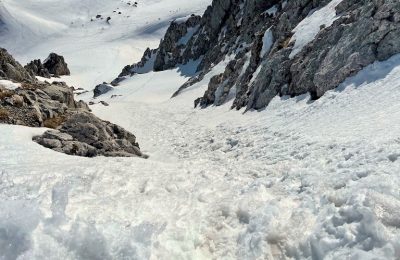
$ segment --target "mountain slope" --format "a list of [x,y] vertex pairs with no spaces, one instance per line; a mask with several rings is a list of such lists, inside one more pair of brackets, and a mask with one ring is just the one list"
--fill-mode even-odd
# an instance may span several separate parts
[[[183,44],[179,41],[183,36],[180,32],[179,22],[171,25],[159,47],[153,51],[156,59],[152,68],[156,71],[170,69],[193,60],[201,60],[195,75],[174,94],[178,96],[179,91],[199,81],[211,68],[225,57],[230,57],[231,61],[223,72],[215,76],[210,80],[208,89],[203,96],[195,101],[195,106],[221,105],[234,97],[232,108],[264,109],[276,95],[286,95],[293,96],[310,93],[313,99],[319,98],[327,91],[335,88],[347,78],[376,61],[383,61],[400,52],[398,37],[400,30],[400,3],[394,0],[378,1],[345,1],[339,0],[299,1],[215,0],[200,19],[184,26],[193,30]],[[136,73],[141,64],[134,64],[129,72],[126,68],[121,76],[126,76],[130,73]]]
[[[225,102],[207,109],[193,109],[193,101],[207,91],[213,95],[208,83],[217,79],[235,59],[234,55],[221,56],[217,53],[218,62],[208,68],[206,57],[202,62],[204,70],[193,80],[199,60],[166,70],[129,76],[110,92],[94,100],[91,93],[79,96],[89,101],[107,101],[108,107],[98,104],[91,106],[96,115],[117,124],[134,133],[141,142],[142,151],[151,157],[147,160],[128,158],[77,158],[53,152],[32,142],[31,137],[47,130],[0,125],[0,157],[0,258],[16,259],[269,259],[398,259],[400,255],[400,218],[397,212],[400,205],[400,111],[400,55],[364,66],[316,101],[308,93],[294,97],[275,95],[263,111],[242,114],[231,110],[232,93],[228,93]],[[118,61],[108,66],[97,64],[87,67],[87,72],[80,74],[79,67],[107,56],[112,52],[91,52],[90,46],[103,51],[111,46],[95,28],[88,29],[87,40],[80,41],[68,34],[35,50],[21,51],[20,56],[40,58],[40,50],[49,54],[46,46],[70,53],[65,57],[76,76],[63,78],[79,88],[81,82],[91,83],[83,86],[89,89],[94,87],[92,75],[107,75],[96,82],[107,81],[111,66],[115,77],[122,67],[114,68],[126,59],[116,55]],[[143,51],[160,43],[142,33],[158,27],[162,9],[169,6],[158,3],[158,9],[141,9],[144,15],[155,10],[158,15],[136,17],[149,26],[128,34],[123,24],[117,24],[112,31]],[[270,32],[257,35],[259,43],[245,53],[242,65],[256,72],[262,59],[257,53],[267,54],[271,43]],[[297,39],[302,39],[301,28],[308,28],[310,12],[318,1],[290,1],[288,3],[308,3],[298,20]],[[169,97],[190,78],[192,83],[174,98]],[[269,16],[281,12],[268,4],[265,8]],[[332,21],[332,4],[325,11],[327,20]],[[177,11],[183,1],[167,1]],[[193,9],[200,8],[195,1],[184,2]],[[181,24],[192,12],[188,12],[175,22]],[[68,9],[70,3],[59,1],[60,7]],[[212,22],[218,22],[218,16],[212,14]],[[268,32],[268,24],[258,24]],[[100,55],[90,60],[85,59],[93,54]],[[245,1],[249,3],[268,3],[264,1]],[[188,45],[187,37],[178,40]],[[298,47],[308,42],[308,35]],[[376,1],[359,1],[359,3],[376,3]],[[93,40],[93,45],[88,45],[89,38]],[[166,29],[157,34],[160,38]],[[292,49],[286,49],[288,57]],[[194,32],[187,30],[185,36]],[[174,43],[172,49],[179,50]]]
[[[24,1],[2,0],[0,4],[0,17],[3,17],[5,31],[0,36],[2,47],[7,49],[23,65],[34,59],[45,59],[51,51],[64,56],[70,65],[72,76],[64,79],[70,85],[78,85],[86,89],[90,90],[100,82],[112,80],[119,72],[123,66],[139,58],[146,48],[156,46],[172,19],[194,13],[201,13],[210,2],[206,0],[197,0],[189,2],[174,0],[150,0],[140,1],[137,7],[127,4],[135,1],[95,0],[88,0],[84,1],[76,0],[71,1],[59,0],[52,1],[44,0],[35,1],[31,0]],[[110,23],[106,22],[107,17],[111,18]],[[96,15],[102,15],[97,20]]]

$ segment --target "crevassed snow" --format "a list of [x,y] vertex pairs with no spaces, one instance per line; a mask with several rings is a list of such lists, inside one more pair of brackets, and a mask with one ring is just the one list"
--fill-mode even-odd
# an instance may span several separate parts
[[[193,100],[203,94],[211,77],[222,72],[229,61],[229,57],[215,67],[204,79],[173,99],[169,98],[184,80],[188,68],[137,75],[123,82],[114,91],[122,96],[105,95],[100,98],[111,104],[107,107],[98,104],[91,107],[97,115],[120,125],[135,133],[143,151],[151,156],[149,160],[134,158],[80,158],[57,153],[31,142],[32,136],[46,130],[0,124],[0,259],[360,259],[400,259],[400,192],[400,58],[399,54],[387,61],[374,63],[313,103],[307,95],[294,98],[276,97],[265,111],[245,113],[229,110],[229,105],[193,110]],[[81,52],[69,53],[77,59]]]
[[312,10],[308,16],[297,25],[293,31],[294,34],[291,39],[291,42],[295,42],[293,49],[289,57],[292,58],[297,54],[309,43],[313,40],[320,30],[320,26],[324,25],[327,27],[331,26],[338,17],[335,9],[337,5],[339,5],[342,0],[331,0],[327,5],[321,8],[316,10]]

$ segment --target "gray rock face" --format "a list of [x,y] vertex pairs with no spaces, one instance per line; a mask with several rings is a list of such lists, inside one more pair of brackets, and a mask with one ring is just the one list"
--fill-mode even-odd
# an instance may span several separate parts
[[113,90],[113,87],[105,83],[97,85],[93,91],[94,93],[94,98],[95,98],[102,95],[107,93]]
[[87,112],[80,112],[72,114],[57,130],[52,130],[46,131],[43,135],[34,137],[34,141],[48,148],[71,155],[75,155],[88,157],[92,157],[100,155],[105,156],[117,156],[126,157],[135,156],[146,157],[141,152],[135,136],[124,129],[116,125],[106,121],[101,120],[92,114]]
[[33,139],[34,141],[47,148],[60,152],[70,155],[74,155],[86,157],[93,157],[97,155],[97,152],[95,148],[85,143],[80,142],[75,140],[71,135],[61,132],[57,130],[50,130],[45,132],[42,136],[35,136]]
[[149,72],[154,70],[154,64],[156,57],[158,53],[158,49],[150,50],[152,49],[147,48],[141,60],[137,63],[132,65],[128,65],[124,67],[124,68],[117,78],[110,83],[113,85],[118,85],[122,80],[123,82],[125,76],[131,76],[135,74],[140,74]]
[[[111,85],[116,86],[125,79],[126,76],[131,76],[135,74],[140,74],[147,73],[151,71],[161,71],[173,68],[180,64],[186,64],[191,58],[187,55],[182,55],[189,47],[190,41],[197,32],[200,26],[201,16],[192,15],[185,20],[177,20],[172,22],[158,48],[152,50],[148,48],[143,55],[142,59],[137,63],[125,66],[117,78],[111,82]],[[195,59],[201,56],[196,56]]]
[[189,41],[192,37],[198,30],[201,17],[192,15],[185,21],[173,21],[169,27],[158,49],[156,58],[154,64],[154,71],[161,71],[170,69],[175,67],[176,65],[185,63],[189,60],[181,53],[185,52],[187,46]]
[[59,55],[55,53],[51,53],[48,58],[44,61],[43,66],[52,74],[56,76],[70,75],[70,71],[68,68],[68,66],[64,59],[64,57]]
[[51,77],[51,75],[47,69],[45,68],[40,59],[36,60],[34,60],[24,66],[25,69],[33,75],[42,77],[49,78]]
[[400,52],[400,2],[394,0],[378,1],[379,0],[365,2],[364,1],[344,1],[339,7],[342,15],[333,25],[321,31],[317,36],[296,58],[293,62],[290,68],[290,74],[292,79],[289,83],[288,94],[296,95],[311,92],[315,98],[322,96],[325,92],[336,87],[348,77],[353,75],[368,65],[376,61],[383,61]]
[[119,83],[120,83],[125,80],[125,77],[123,76],[127,76],[122,74],[124,73],[120,73],[123,75],[121,76],[120,76],[113,80],[110,84],[111,86],[115,87],[119,85]]
[[7,51],[7,50],[0,48],[0,77],[6,79],[17,81],[19,82],[26,81],[30,82],[35,80],[33,76],[20,65]]
[[[196,24],[196,29],[189,39],[185,39],[185,46],[181,48],[177,47],[185,30],[182,26],[172,23],[157,52],[154,70],[165,70],[191,60],[201,59],[197,74],[188,80],[173,96],[179,95],[180,91],[202,80],[215,64],[228,57],[230,60],[224,72],[212,78],[204,95],[196,100],[195,104],[204,108],[210,105],[222,105],[233,97],[232,108],[264,109],[276,95],[286,95],[295,96],[309,92],[313,98],[319,98],[327,91],[335,88],[348,77],[353,75],[375,61],[383,61],[400,52],[400,2],[396,0],[343,0],[336,8],[337,20],[330,26],[323,25],[315,38],[293,57],[289,57],[292,52],[294,43],[291,39],[293,35],[293,29],[313,11],[329,4],[331,0],[298,0],[294,1],[274,0],[267,1],[257,0],[215,0]],[[268,52],[262,54],[264,35],[268,29],[272,36],[272,45]]]

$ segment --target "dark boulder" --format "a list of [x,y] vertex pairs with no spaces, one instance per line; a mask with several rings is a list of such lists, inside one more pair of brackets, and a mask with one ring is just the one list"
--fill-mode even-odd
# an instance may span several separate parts
[[45,68],[40,59],[36,60],[34,60],[24,66],[25,69],[33,75],[42,77],[46,78],[50,78],[51,76],[50,72]]
[[8,53],[6,49],[0,48],[0,77],[6,79],[15,81],[19,82],[26,81],[33,81],[35,80],[33,76],[24,68]]
[[56,76],[70,75],[70,71],[68,68],[68,66],[64,59],[64,57],[59,55],[55,53],[51,53],[48,58],[44,61],[43,66],[52,74]]
[[123,157],[130,157],[134,156],[147,157],[141,152],[135,136],[121,127],[106,121],[101,120],[91,113],[85,112],[78,112],[73,114],[56,130],[49,130],[42,135],[34,137],[34,141],[48,148],[71,155],[90,157],[98,156]]
[[95,98],[102,95],[107,93],[113,90],[113,87],[107,84],[108,83],[105,83],[97,85],[93,91],[94,93],[94,98]]

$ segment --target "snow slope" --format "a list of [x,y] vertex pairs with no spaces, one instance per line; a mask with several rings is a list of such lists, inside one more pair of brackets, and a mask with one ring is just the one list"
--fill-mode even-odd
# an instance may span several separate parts
[[[95,85],[104,81],[108,82],[117,76],[124,66],[140,59],[146,47],[156,47],[164,34],[171,20],[194,13],[199,14],[203,13],[210,0],[181,1],[177,0],[144,0],[138,1],[138,8],[131,5],[136,1],[122,0],[26,0],[22,1],[12,0],[1,0],[0,5],[0,17],[3,17],[5,33],[0,34],[0,45],[5,48],[19,61],[23,64],[38,58],[45,59],[51,51],[64,55],[73,76],[62,79],[67,82],[88,89],[93,89]],[[111,17],[110,23],[105,22],[107,17]],[[102,19],[96,19],[96,15],[102,15]]]
[[[215,66],[203,81],[193,86],[176,98],[168,98],[186,80],[179,70],[138,75],[125,81],[111,93],[100,98],[111,104],[107,107],[98,104],[91,107],[97,115],[125,127],[136,134],[143,150],[151,159],[125,158],[79,158],[53,152],[30,141],[32,136],[46,130],[4,125],[0,128],[0,259],[129,259],[400,259],[400,253],[400,133],[400,54],[385,62],[373,64],[318,100],[311,103],[309,96],[275,98],[266,111],[243,113],[229,110],[229,104],[203,110],[193,109],[193,99],[203,94],[209,78],[222,70],[230,58]],[[71,66],[76,67],[86,45],[67,35],[60,38],[70,56]],[[107,68],[96,65],[78,77],[68,79],[76,85],[95,73],[108,73]],[[108,46],[98,34],[90,36],[99,50]],[[142,34],[134,31],[130,41],[142,43]],[[32,49],[23,56],[37,55]],[[151,27],[159,21],[155,19],[149,22]],[[171,6],[180,3],[170,0]],[[72,48],[83,49],[75,53]],[[89,101],[91,96],[81,96]]]

